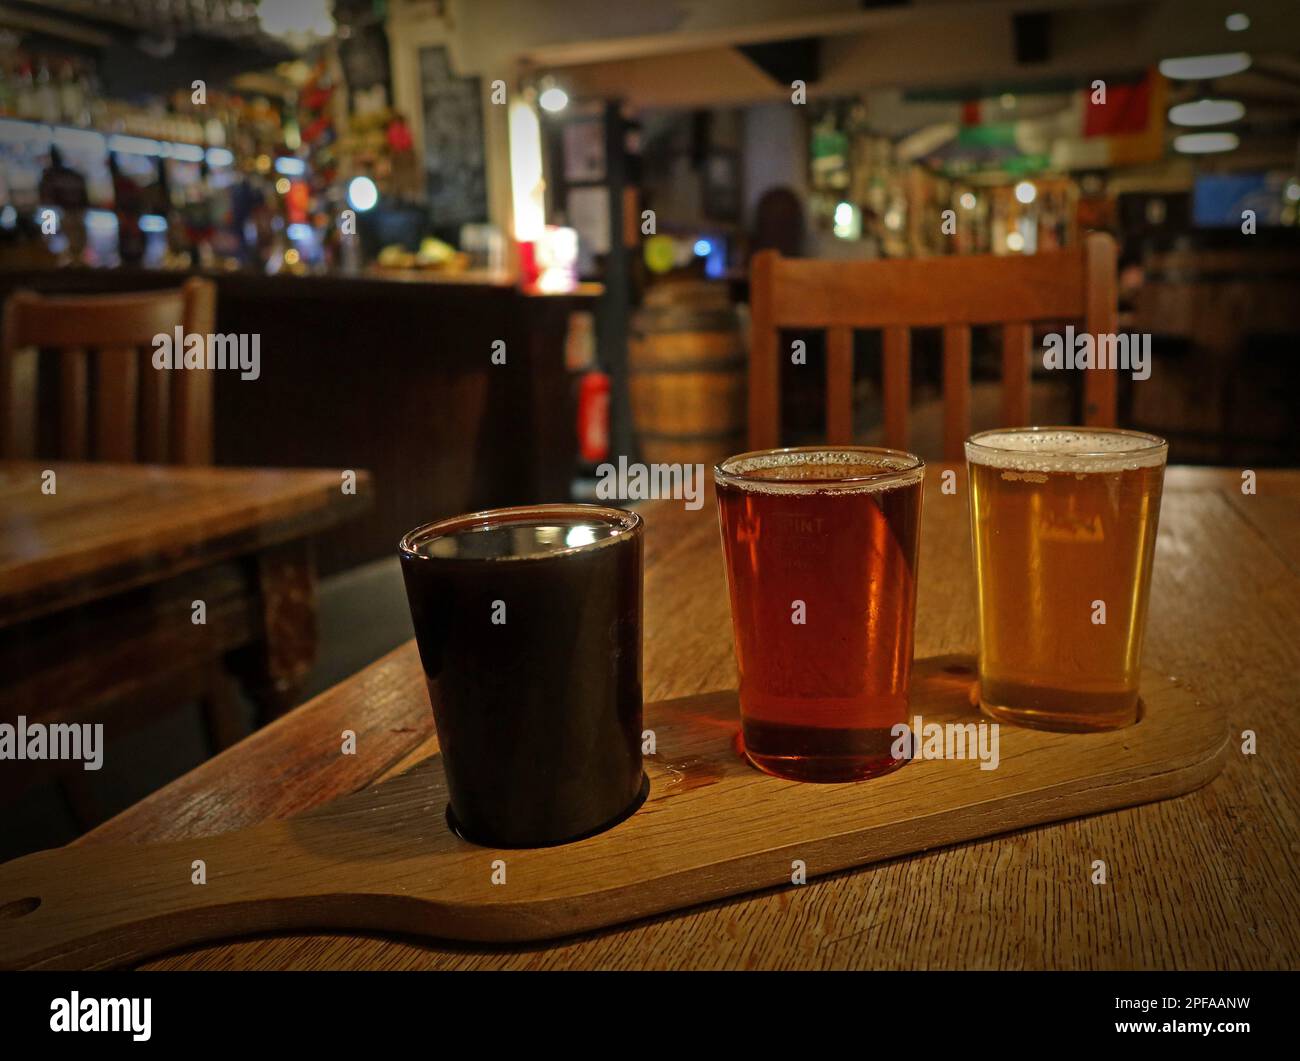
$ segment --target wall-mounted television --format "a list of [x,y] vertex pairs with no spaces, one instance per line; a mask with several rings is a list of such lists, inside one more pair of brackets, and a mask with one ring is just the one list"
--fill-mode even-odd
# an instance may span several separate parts
[[1203,228],[1242,227],[1245,210],[1253,210],[1256,229],[1279,226],[1282,222],[1287,178],[1283,173],[1248,172],[1202,174],[1194,180],[1192,220],[1195,226]]

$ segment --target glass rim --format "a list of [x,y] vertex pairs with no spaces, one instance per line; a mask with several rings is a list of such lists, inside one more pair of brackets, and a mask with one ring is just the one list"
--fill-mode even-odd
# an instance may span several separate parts
[[[713,466],[714,482],[731,485],[776,486],[787,488],[797,488],[812,492],[867,485],[876,486],[909,479],[924,473],[925,462],[916,455],[906,451],[885,447],[850,445],[815,444],[799,446],[767,448],[733,455]],[[894,468],[886,468],[860,475],[842,476],[824,479],[814,479],[774,476],[757,476],[741,471],[728,470],[728,466],[743,461],[792,454],[810,454],[827,453],[865,454],[896,459],[902,466]]]
[[601,521],[615,528],[615,533],[594,541],[536,553],[492,558],[486,562],[536,562],[566,557],[614,544],[640,532],[645,523],[637,512],[592,504],[562,502],[500,507],[447,517],[420,525],[403,535],[398,544],[399,553],[404,558],[421,561],[448,563],[482,563],[485,557],[434,557],[419,551],[420,547],[432,541],[467,530],[480,531],[552,518],[561,523],[565,517],[575,521],[580,519]]
[[[989,429],[975,433],[966,439],[964,445],[984,452],[1013,455],[1061,458],[1116,458],[1147,453],[1156,449],[1168,449],[1168,441],[1151,433],[1122,428],[1070,425],[1033,425]],[[1065,450],[1054,448],[1027,450],[987,444],[983,440],[991,436],[1050,434],[1056,432],[1125,437],[1140,443],[1126,449],[1098,450]]]

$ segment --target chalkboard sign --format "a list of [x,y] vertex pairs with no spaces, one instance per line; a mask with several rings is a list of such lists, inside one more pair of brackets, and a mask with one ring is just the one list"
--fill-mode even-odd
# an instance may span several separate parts
[[382,26],[367,26],[354,30],[348,38],[339,42],[339,56],[348,88],[354,93],[371,89],[378,84],[382,84],[387,92],[389,84],[389,61],[387,39]]
[[353,94],[366,92],[382,84],[387,94],[390,85],[389,52],[383,17],[376,12],[373,0],[334,0],[333,11],[336,23],[350,31],[338,40],[339,56],[347,85]]
[[423,108],[424,156],[428,201],[432,225],[439,231],[458,229],[461,224],[487,221],[486,167],[480,85],[478,77],[458,77],[452,69],[446,46],[428,46],[419,51]]

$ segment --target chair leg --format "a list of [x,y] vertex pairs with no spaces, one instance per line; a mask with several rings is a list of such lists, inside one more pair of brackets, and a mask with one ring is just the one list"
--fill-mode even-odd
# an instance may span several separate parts
[[220,663],[213,663],[205,689],[200,699],[210,752],[214,754],[239,741],[248,731],[235,688],[234,680]]

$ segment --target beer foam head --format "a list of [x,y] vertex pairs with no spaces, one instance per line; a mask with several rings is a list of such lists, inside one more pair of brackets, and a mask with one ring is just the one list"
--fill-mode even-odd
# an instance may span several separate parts
[[968,462],[1014,471],[1085,473],[1122,471],[1164,465],[1167,454],[1167,444],[1156,436],[1126,431],[1083,428],[1014,428],[982,432],[966,442],[965,450]]
[[917,458],[901,451],[860,447],[808,447],[749,453],[730,458],[714,467],[715,481],[750,491],[765,493],[863,492],[885,490],[919,482],[924,476],[924,464]]

